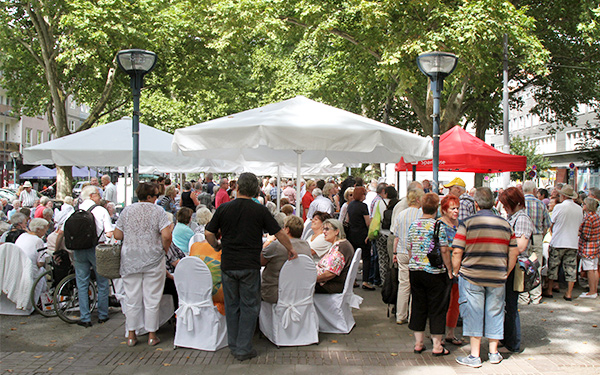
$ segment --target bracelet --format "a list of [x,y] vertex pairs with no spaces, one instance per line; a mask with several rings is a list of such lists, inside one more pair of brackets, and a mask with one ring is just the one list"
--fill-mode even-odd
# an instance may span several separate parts
[[397,255],[397,252],[393,252],[393,255]]

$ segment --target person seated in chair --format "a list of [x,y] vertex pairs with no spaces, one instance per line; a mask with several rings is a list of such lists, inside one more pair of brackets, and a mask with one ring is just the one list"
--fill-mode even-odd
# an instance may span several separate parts
[[[277,240],[264,247],[261,253],[261,265],[265,267],[262,273],[261,295],[263,301],[275,304],[278,300],[278,284],[280,271],[284,264],[288,259],[288,253],[285,247]],[[285,218],[283,229],[298,254],[304,254],[310,257],[311,253],[310,247],[306,241],[300,239],[304,226],[302,220],[296,216],[289,216]]]
[[317,269],[317,283],[315,289],[315,293],[330,293],[328,294],[340,293],[343,291],[344,285],[355,250],[348,240],[346,240],[342,223],[336,219],[327,219],[323,224],[323,233],[326,241],[332,243],[332,246],[316,265]]
[[185,255],[189,254],[189,243],[194,234],[193,230],[188,226],[191,220],[193,212],[194,211],[187,207],[182,207],[177,213],[176,217],[177,219],[177,223],[174,228],[173,233],[173,242]]
[[221,266],[221,258],[222,254],[221,251],[216,251],[205,239],[204,241],[193,243],[190,249],[190,256],[195,256],[201,259],[208,267],[211,273],[213,284],[212,295],[213,303],[222,315],[225,315],[225,310]]

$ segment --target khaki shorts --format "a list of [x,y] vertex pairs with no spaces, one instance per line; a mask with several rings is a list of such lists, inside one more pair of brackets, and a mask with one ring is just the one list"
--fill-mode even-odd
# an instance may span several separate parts
[[580,270],[585,271],[593,271],[598,269],[598,267],[599,259],[597,258],[589,259],[591,258],[581,258],[580,261]]
[[562,263],[565,275],[565,280],[568,282],[573,282],[577,281],[577,249],[563,248],[556,248],[551,246],[549,250],[549,258],[548,263],[549,267],[548,272],[548,278],[551,280],[558,280],[558,272],[560,264]]

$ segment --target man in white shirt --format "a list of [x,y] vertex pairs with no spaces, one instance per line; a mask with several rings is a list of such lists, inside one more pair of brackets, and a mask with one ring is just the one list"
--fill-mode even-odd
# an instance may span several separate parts
[[325,212],[333,216],[335,212],[335,209],[332,201],[329,199],[323,196],[323,192],[320,188],[315,188],[312,193],[315,199],[311,203],[307,215],[307,220],[311,220],[314,213],[318,211]]
[[[92,326],[89,306],[89,302],[87,297],[90,277],[90,267],[94,268],[98,289],[98,323],[104,323],[109,319],[108,314],[109,280],[99,275],[96,271],[96,262],[95,247],[90,249],[78,250],[73,251],[74,266],[76,274],[76,280],[79,293],[80,313],[80,321],[76,323],[87,328]],[[82,189],[80,197],[83,201],[78,208],[82,210],[87,210],[96,205],[91,211],[96,223],[96,232],[99,237],[98,243],[104,243],[108,238],[112,237],[113,228],[109,213],[105,208],[100,205],[101,196],[96,186],[92,185],[88,185]]]
[[548,288],[543,296],[551,298],[554,281],[558,279],[558,268],[562,262],[565,275],[565,279],[568,283],[568,288],[563,298],[568,301],[572,301],[572,292],[577,276],[577,256],[579,236],[579,228],[583,220],[583,209],[572,200],[579,196],[570,185],[564,185],[558,192],[560,203],[555,206],[552,212],[551,218],[552,224],[551,228],[552,234],[552,238],[550,242],[548,278],[549,278]]
[[37,196],[36,191],[32,189],[32,185],[30,181],[25,181],[24,185],[23,183],[24,190],[20,193],[19,198],[23,207],[26,207],[31,209],[34,205],[36,200],[37,200]]
[[103,199],[107,201],[108,202],[118,203],[117,200],[117,191],[116,187],[111,181],[110,176],[104,174],[101,178],[102,186],[104,190]]

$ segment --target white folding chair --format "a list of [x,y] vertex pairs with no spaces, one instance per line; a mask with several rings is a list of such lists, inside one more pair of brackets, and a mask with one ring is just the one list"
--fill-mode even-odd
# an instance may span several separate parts
[[[37,266],[34,265],[29,257],[17,246],[11,243],[0,244],[0,314],[7,315],[30,315],[34,309],[30,301],[30,296],[34,280],[37,274]],[[40,283],[40,287],[36,289],[37,298],[41,292],[42,283]]]
[[188,247],[188,249],[192,250],[191,249],[192,245],[196,242],[201,242],[205,241],[205,237],[203,233],[195,233],[190,239]]
[[319,332],[328,333],[341,333],[346,334],[350,332],[355,325],[355,321],[352,314],[352,308],[359,309],[362,302],[363,298],[353,293],[353,287],[361,257],[362,250],[359,247],[355,252],[348,271],[342,293],[336,294],[322,294],[318,293],[314,295],[314,303],[319,319]]
[[208,351],[215,351],[227,346],[227,333],[225,317],[219,313],[212,300],[212,291],[213,285],[210,271],[204,262],[199,257],[186,257],[178,263],[174,274],[174,278],[179,298],[179,307],[176,312],[177,318],[177,323],[174,341],[174,347],[184,347]]
[[260,331],[273,343],[278,346],[298,346],[314,344],[319,342],[318,335],[318,319],[313,300],[317,274],[314,262],[308,255],[300,254],[297,259],[286,262],[281,269],[279,277],[278,300],[277,304],[262,301],[259,319]]

